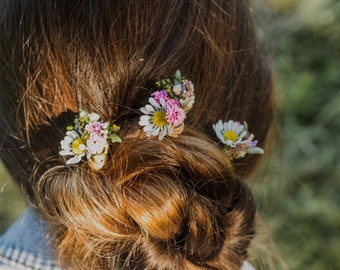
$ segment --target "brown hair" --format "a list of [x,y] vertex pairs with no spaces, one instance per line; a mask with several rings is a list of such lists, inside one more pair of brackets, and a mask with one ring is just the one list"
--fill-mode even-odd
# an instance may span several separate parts
[[[255,207],[252,194],[244,180],[253,172],[260,156],[252,155],[232,163],[221,149],[211,127],[218,119],[246,121],[263,148],[273,116],[273,101],[271,75],[256,41],[247,1],[155,1],[55,1],[49,0],[39,1],[7,0],[0,3],[0,90],[1,156],[13,176],[22,186],[32,202],[51,226],[62,263],[80,269],[193,269],[197,268],[220,269],[239,269],[247,254],[247,248],[253,236]],[[146,138],[138,124],[140,107],[144,106],[158,79],[172,76],[177,68],[195,84],[196,101],[185,122],[185,130],[179,137],[161,140]],[[99,171],[93,172],[86,162],[76,166],[67,166],[64,159],[58,155],[59,142],[63,138],[66,126],[72,122],[74,115],[81,108],[100,114],[103,119],[114,121],[121,126],[122,143],[110,147],[108,163]]]

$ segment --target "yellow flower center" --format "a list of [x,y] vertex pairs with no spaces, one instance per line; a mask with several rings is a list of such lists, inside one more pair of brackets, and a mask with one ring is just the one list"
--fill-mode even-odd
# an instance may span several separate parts
[[78,155],[84,152],[84,150],[80,148],[80,145],[84,145],[85,143],[85,141],[81,138],[77,138],[73,140],[72,143],[71,147],[74,154]]
[[223,136],[225,141],[231,140],[233,142],[237,141],[238,137],[237,133],[236,132],[232,130],[229,130],[225,132],[224,131]]
[[157,127],[162,127],[166,125],[167,125],[166,114],[166,112],[164,111],[156,111],[153,115],[152,121],[154,125],[159,126]]

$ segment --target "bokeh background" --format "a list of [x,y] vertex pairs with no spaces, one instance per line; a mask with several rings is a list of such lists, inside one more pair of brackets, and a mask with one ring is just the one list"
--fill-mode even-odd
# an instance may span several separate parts
[[[251,182],[257,199],[260,218],[258,222],[259,235],[254,242],[254,263],[258,269],[288,269],[331,270],[340,269],[340,104],[340,0],[252,0],[254,15],[258,25],[258,35],[272,65],[276,81],[278,111],[277,115],[278,131],[274,137],[273,152],[264,162],[263,167]],[[0,235],[18,217],[25,207],[25,200],[0,163]]]

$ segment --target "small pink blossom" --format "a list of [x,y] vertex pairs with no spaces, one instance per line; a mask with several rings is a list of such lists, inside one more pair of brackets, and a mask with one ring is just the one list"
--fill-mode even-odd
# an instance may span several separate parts
[[186,97],[184,98],[189,98],[193,95],[194,91],[194,86],[191,81],[188,80],[184,80],[183,82],[183,86],[184,90],[183,95]]
[[167,120],[172,126],[176,127],[180,125],[184,120],[186,116],[184,111],[181,107],[181,105],[179,101],[174,99],[169,99],[166,103],[166,110]]
[[166,90],[159,90],[161,91],[157,91],[151,94],[156,102],[159,104],[160,104],[160,100],[163,99],[164,99],[164,100],[166,103],[169,99],[168,94]]
[[87,142],[86,148],[87,146],[87,152],[92,155],[95,155],[103,153],[104,150],[107,145],[107,136],[102,134],[96,133],[91,133],[90,137],[87,141],[86,144]]
[[84,129],[85,133],[87,131],[91,133],[92,134],[101,134],[101,133],[104,128],[103,125],[105,124],[102,122],[91,122],[87,124],[86,125]]

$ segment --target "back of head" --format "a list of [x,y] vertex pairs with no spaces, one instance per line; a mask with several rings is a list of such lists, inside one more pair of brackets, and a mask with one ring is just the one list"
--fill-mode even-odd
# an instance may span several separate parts
[[[247,254],[247,249],[254,233],[253,225],[255,208],[251,192],[243,180],[253,172],[260,156],[252,155],[235,162],[231,161],[218,144],[211,125],[221,119],[235,119],[247,122],[261,144],[265,141],[273,116],[271,75],[259,50],[246,1],[100,1],[41,1],[7,0],[0,4],[1,19],[0,68],[1,157],[16,181],[21,185],[31,201],[51,226],[62,263],[82,269],[206,269],[239,269]],[[196,102],[185,121],[185,131],[177,138],[154,139],[147,137],[138,123],[141,108],[155,90],[155,82],[172,75],[178,67],[195,85]],[[100,171],[92,171],[85,162],[75,166],[65,165],[65,160],[58,155],[60,140],[64,137],[65,128],[81,108],[98,113],[102,118],[120,124],[122,143],[110,146],[107,162]]]

